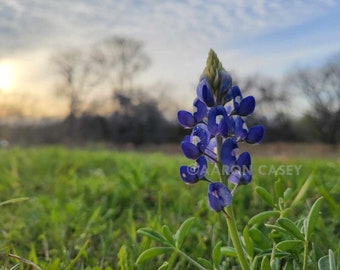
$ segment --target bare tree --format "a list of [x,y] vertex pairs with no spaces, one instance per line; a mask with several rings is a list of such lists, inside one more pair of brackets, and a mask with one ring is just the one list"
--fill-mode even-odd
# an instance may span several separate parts
[[339,141],[340,131],[340,52],[318,69],[301,69],[292,74],[289,78],[293,86],[297,89],[301,91],[312,106],[312,110],[309,114],[309,119],[311,120],[314,127],[319,134],[322,141],[331,144],[335,144]]
[[245,78],[240,82],[240,86],[242,91],[245,95],[250,94],[256,96],[256,101],[257,113],[264,115],[276,116],[276,114],[281,114],[285,106],[290,102],[289,97],[286,89],[282,92],[280,82],[272,78],[260,76],[261,75],[253,75]]
[[67,98],[69,103],[69,114],[74,116],[80,113],[83,102],[85,97],[94,86],[99,83],[98,76],[94,74],[92,69],[91,60],[85,53],[77,49],[69,49],[55,53],[51,58],[52,65],[56,71],[57,78],[58,80],[55,89],[56,96]]
[[96,65],[101,68],[109,82],[112,92],[112,96],[114,97],[117,91],[127,92],[133,88],[133,80],[137,74],[144,70],[150,65],[150,57],[145,53],[142,42],[134,39],[119,36],[115,36],[106,39],[96,44],[93,49],[92,57]]

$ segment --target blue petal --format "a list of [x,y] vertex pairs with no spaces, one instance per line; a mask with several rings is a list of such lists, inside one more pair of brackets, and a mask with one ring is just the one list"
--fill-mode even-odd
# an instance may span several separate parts
[[249,129],[248,132],[246,139],[246,143],[247,142],[251,144],[259,143],[263,138],[264,134],[264,127],[262,125],[258,125]]
[[255,98],[253,96],[249,96],[245,98],[240,102],[240,104],[238,109],[235,113],[241,116],[246,116],[252,113],[254,113],[253,112],[255,108]]
[[230,90],[231,92],[231,94],[233,99],[236,99],[238,96],[241,100],[242,98],[242,96],[241,91],[238,85],[233,86]]
[[221,148],[221,160],[222,164],[227,166],[228,171],[229,171],[236,161],[235,153],[235,149],[238,147],[236,142],[232,139],[229,138],[224,141]]
[[[223,118],[226,118],[227,116],[225,109],[223,106],[217,105],[219,106],[214,107],[209,111],[208,116],[208,130],[212,133],[210,134],[215,135],[219,133],[220,131],[220,124]],[[216,118],[218,117],[219,116],[222,118],[220,122],[217,122]],[[222,124],[223,126],[223,123]]]
[[233,170],[228,179],[228,181],[236,185],[240,183],[240,180],[242,176],[240,171],[238,169],[234,169],[236,170]]
[[220,81],[220,88],[219,90],[221,94],[223,94],[227,93],[230,88],[232,84],[232,79],[230,75],[227,71],[223,70],[222,69],[219,73]]
[[197,159],[201,154],[201,153],[198,148],[193,144],[189,142],[185,141],[182,141],[181,146],[182,151],[185,156],[190,159]]
[[[193,129],[191,135],[191,142],[196,145],[201,152],[204,152],[209,143],[210,135],[210,134],[207,129],[207,126],[204,124],[197,124]],[[195,140],[195,137],[198,137],[199,140],[196,144]]]
[[[205,152],[208,156],[207,157],[210,162],[215,163],[216,158],[217,160],[216,148],[217,146],[216,137],[212,137],[214,138],[210,139],[209,143],[205,151]],[[211,157],[213,158],[210,158]]]
[[215,105],[214,98],[213,96],[211,87],[206,78],[203,78],[198,85],[196,90],[197,94],[198,97],[209,107],[211,107]]
[[205,157],[204,156],[200,156],[196,161],[195,168],[196,166],[197,172],[197,178],[199,179],[203,179],[205,176],[207,169],[207,161]]
[[196,121],[197,122],[195,123],[200,122],[203,120],[207,113],[207,108],[205,104],[200,100],[197,97],[194,102],[194,106],[198,109],[194,113],[193,115]]
[[228,179],[229,182],[236,184],[246,184],[250,183],[252,178],[251,167],[251,158],[249,153],[247,152],[243,152],[239,157],[236,163],[236,166],[234,166],[230,175]]
[[242,152],[238,158],[237,163],[238,167],[239,165],[241,168],[245,168],[250,169],[251,161],[251,157],[249,153],[250,152],[243,152],[243,154]]
[[189,112],[188,111],[180,110],[177,114],[178,121],[182,127],[183,126],[185,128],[192,128],[196,123],[194,116]]
[[186,166],[181,166],[180,169],[180,175],[183,181],[187,184],[193,184],[199,181],[199,179],[197,175],[197,168]]
[[235,131],[234,131],[236,139],[242,141],[246,138],[247,134],[247,129],[245,128],[245,124],[243,120],[240,116],[237,116],[235,119]]
[[218,182],[213,182],[215,183],[210,183],[208,189],[208,201],[209,207],[213,210],[217,212],[221,211],[223,208],[230,205],[232,201],[232,195],[229,189],[222,183]]

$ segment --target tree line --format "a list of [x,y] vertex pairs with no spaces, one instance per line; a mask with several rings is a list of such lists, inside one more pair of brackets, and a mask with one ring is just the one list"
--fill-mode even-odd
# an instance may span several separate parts
[[[14,143],[33,144],[107,142],[118,144],[131,143],[135,145],[178,142],[185,133],[179,128],[175,118],[175,107],[166,105],[177,103],[170,96],[161,99],[140,88],[136,83],[139,75],[151,65],[151,57],[146,53],[143,42],[134,39],[114,36],[96,43],[89,50],[71,49],[55,52],[50,60],[55,76],[54,94],[58,97],[66,100],[68,104],[67,118],[55,121],[32,123],[22,121],[18,124],[4,122],[0,123],[0,138]],[[281,81],[257,75],[241,78],[234,74],[235,83],[239,84],[245,94],[255,95],[257,102],[257,114],[251,116],[248,122],[250,126],[254,123],[262,122],[266,127],[265,142],[281,141],[320,142],[334,145],[340,142],[340,52],[316,68],[301,68],[293,70]],[[290,112],[302,110],[303,114],[298,117]],[[101,89],[109,89],[105,93]]]

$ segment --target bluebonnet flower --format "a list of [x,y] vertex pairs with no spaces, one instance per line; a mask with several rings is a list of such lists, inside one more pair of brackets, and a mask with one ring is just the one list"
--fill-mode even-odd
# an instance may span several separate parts
[[196,109],[197,110],[193,113],[183,110],[178,111],[178,122],[185,128],[192,128],[197,124],[201,122],[206,115],[207,111],[207,108],[204,102],[203,102],[197,98],[196,97],[193,104]]
[[196,159],[202,154],[203,154],[207,147],[209,143],[209,139],[210,135],[209,131],[207,129],[206,125],[202,124],[199,124],[194,127],[190,136],[185,136],[181,144],[181,147],[184,154],[187,158],[192,159]]
[[[194,166],[180,166],[180,175],[183,181],[187,184],[194,184],[201,180],[208,182],[208,204],[211,209],[217,212],[222,211],[231,204],[233,195],[228,187],[228,183],[235,184],[236,186],[248,184],[252,181],[251,162],[251,158],[249,152],[238,153],[238,143],[243,142],[254,144],[258,143],[263,139],[264,133],[264,127],[259,124],[248,129],[243,118],[253,113],[255,108],[255,98],[252,96],[243,97],[240,89],[237,85],[233,85],[232,79],[230,75],[222,66],[214,52],[210,50],[207,61],[207,64],[197,86],[196,91],[197,96],[193,104],[196,109],[194,113],[182,110],[177,113],[179,124],[187,129],[192,129],[191,134],[184,137],[181,143],[181,148],[183,153],[187,158],[195,160]],[[213,163],[219,170],[219,182],[208,179],[207,174],[207,160]]]
[[251,166],[251,158],[249,152],[243,152],[238,158],[235,163],[235,165],[231,168],[230,173],[231,171],[228,181],[234,184],[239,185],[244,184],[248,184],[250,183],[252,179]]
[[212,89],[207,79],[208,78],[203,77],[199,83],[196,90],[198,98],[202,101],[209,107],[211,107],[215,105],[215,101],[213,96]]
[[188,184],[193,184],[204,178],[206,173],[207,167],[207,161],[205,157],[204,156],[200,156],[196,161],[194,166],[193,167],[189,166],[181,166],[180,169],[180,175],[183,181]]
[[208,201],[209,207],[213,210],[217,212],[221,211],[225,207],[230,205],[232,201],[232,196],[230,191],[223,183],[217,182],[213,182],[209,184],[208,189]]

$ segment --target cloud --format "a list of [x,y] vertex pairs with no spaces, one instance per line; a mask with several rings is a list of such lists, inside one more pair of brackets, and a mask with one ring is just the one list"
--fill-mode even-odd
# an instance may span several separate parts
[[[140,80],[146,83],[151,80],[164,79],[176,85],[178,95],[187,95],[187,91],[191,91],[204,66],[208,50],[214,48],[226,66],[242,74],[260,71],[269,74],[279,74],[291,63],[298,61],[307,61],[309,53],[320,58],[321,50],[334,50],[334,44],[325,45],[326,41],[307,38],[314,42],[312,48],[306,49],[304,25],[325,15],[339,8],[339,2],[328,0],[312,0],[307,3],[300,0],[283,1],[247,0],[233,1],[218,0],[212,1],[198,0],[172,1],[133,0],[73,1],[3,0],[0,4],[0,38],[6,42],[0,42],[0,57],[19,56],[25,53],[29,55],[45,55],[60,47],[88,46],[101,39],[116,34],[143,40],[147,50],[153,59],[153,65]],[[293,41],[284,45],[279,34],[287,36],[300,26],[298,35],[290,37]],[[40,59],[38,63],[32,62],[36,71],[45,72]],[[310,37],[319,33],[310,31]],[[326,27],[324,31],[332,31]]]

